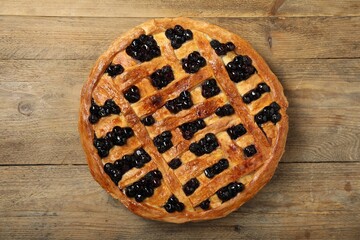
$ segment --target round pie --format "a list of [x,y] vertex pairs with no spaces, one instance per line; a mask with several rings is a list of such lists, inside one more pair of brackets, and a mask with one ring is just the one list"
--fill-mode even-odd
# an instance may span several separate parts
[[120,200],[128,209],[145,218],[178,223],[205,220],[223,217],[238,208],[257,193],[271,178],[284,151],[288,129],[287,104],[281,84],[258,53],[248,43],[238,36],[217,26],[185,18],[150,20],[120,36],[97,61],[82,89],[80,106],[79,129],[81,140],[91,173],[98,183],[115,198]]

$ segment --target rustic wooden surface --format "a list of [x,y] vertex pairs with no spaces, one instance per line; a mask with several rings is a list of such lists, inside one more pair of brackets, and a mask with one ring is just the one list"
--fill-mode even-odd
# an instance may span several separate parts
[[[360,239],[360,12],[360,2],[356,0],[322,0],[302,1],[292,0],[192,1],[188,0],[166,1],[114,1],[25,0],[11,1],[0,0],[0,131],[2,135],[0,142],[0,239],[187,239],[191,238],[206,239]],[[134,215],[106,194],[91,177],[79,142],[77,130],[77,117],[80,89],[96,59],[117,36],[149,18],[183,16],[195,17],[219,25],[243,36],[261,53],[283,84],[289,103],[290,128],[286,152],[272,181],[256,196],[237,211],[223,219],[206,222],[177,225],[148,221]]]

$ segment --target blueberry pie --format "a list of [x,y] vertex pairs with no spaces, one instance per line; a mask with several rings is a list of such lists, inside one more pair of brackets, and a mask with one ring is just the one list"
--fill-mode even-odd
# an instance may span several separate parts
[[185,18],[151,20],[131,30],[116,40],[106,52],[99,58],[82,90],[80,107],[79,130],[82,143],[91,173],[99,184],[134,213],[146,218],[176,223],[205,220],[223,217],[235,210],[252,197],[270,180],[284,151],[288,129],[287,104],[281,84],[258,53],[240,37],[217,26]]

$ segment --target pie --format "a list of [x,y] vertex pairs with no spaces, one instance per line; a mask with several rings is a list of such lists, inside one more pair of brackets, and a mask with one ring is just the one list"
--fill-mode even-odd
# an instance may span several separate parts
[[185,18],[149,20],[122,35],[110,47],[96,62],[81,92],[79,124],[80,137],[92,175],[101,186],[133,212],[145,218],[176,223],[213,219],[223,217],[238,208],[257,193],[271,178],[284,151],[288,128],[287,103],[281,84],[258,53],[248,43],[238,36],[217,26]]

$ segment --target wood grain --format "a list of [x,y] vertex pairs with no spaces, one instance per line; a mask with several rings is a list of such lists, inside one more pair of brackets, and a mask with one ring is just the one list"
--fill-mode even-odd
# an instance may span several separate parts
[[[101,53],[105,51],[113,40],[121,34],[146,20],[145,18],[107,18],[39,17],[0,16],[0,59],[90,59],[95,60]],[[358,32],[353,29],[360,29],[360,17],[315,17],[311,18],[210,18],[205,20],[235,32],[246,39],[266,58],[276,59],[291,58],[356,58],[360,57]]]
[[271,182],[256,196],[237,211],[225,218],[208,222],[192,223],[181,225],[168,224],[145,220],[134,215],[119,203],[114,200],[97,185],[90,175],[86,166],[44,166],[22,167],[0,167],[1,180],[0,185],[0,191],[6,198],[0,198],[1,229],[0,239],[92,239],[106,236],[107,239],[160,239],[187,239],[191,238],[202,239],[232,239],[236,238],[257,239],[263,239],[269,236],[275,239],[340,239],[356,239],[360,234],[359,227],[360,215],[353,212],[360,207],[360,163],[337,164],[309,163],[306,164],[281,164]]
[[[84,164],[85,160],[80,145],[77,130],[77,121],[80,90],[93,64],[92,60],[8,60],[0,62],[0,68],[3,73],[0,77],[0,98],[3,123],[0,127],[0,131],[7,137],[0,142],[2,164]],[[360,100],[360,87],[357,80],[360,67],[357,59],[329,59],[325,60],[321,59],[287,59],[282,61],[275,60],[271,61],[275,72],[283,84],[290,103],[289,113],[291,125],[286,151],[283,161],[290,162],[353,161],[360,161],[360,130],[357,123],[360,118],[359,104]]]
[[[251,0],[205,1],[176,0],[130,1],[118,0],[99,1],[91,0],[71,1],[67,0],[39,1],[20,0],[14,1],[0,0],[0,130],[2,134],[0,145],[0,239],[209,239],[360,239],[360,50],[360,4],[358,0],[329,1]],[[177,16],[195,17],[228,29],[247,39],[266,60],[283,85],[290,104],[289,110],[290,126],[286,150],[273,179],[261,192],[237,211],[225,218],[207,222],[176,225],[148,221],[134,215],[100,188],[92,178],[88,170],[77,132],[77,121],[80,90],[95,61],[116,37],[150,18]]]
[[49,16],[75,16],[98,17],[166,17],[170,16],[207,17],[253,17],[274,16],[328,16],[359,16],[360,3],[356,0],[345,0],[341,1],[331,0],[326,1],[316,0],[303,2],[299,1],[271,0],[238,0],[216,1],[193,1],[189,0],[175,1],[166,1],[158,0],[148,1],[144,0],[130,1],[122,1],[108,0],[105,2],[93,0],[81,1],[58,0],[48,1],[44,0],[34,1],[27,0],[7,1],[1,1],[0,15]]

